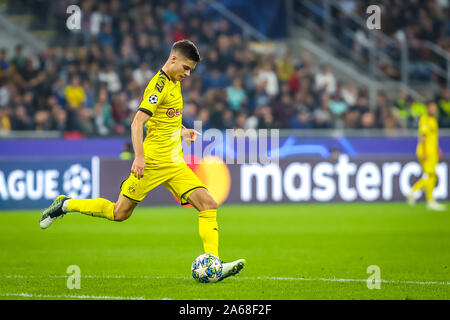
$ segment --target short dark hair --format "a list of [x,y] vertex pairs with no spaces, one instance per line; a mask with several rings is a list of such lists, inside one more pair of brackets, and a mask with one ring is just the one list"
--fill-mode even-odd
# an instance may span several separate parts
[[172,51],[180,52],[181,54],[187,58],[196,62],[199,62],[201,59],[198,49],[192,41],[185,39],[175,42],[172,47]]

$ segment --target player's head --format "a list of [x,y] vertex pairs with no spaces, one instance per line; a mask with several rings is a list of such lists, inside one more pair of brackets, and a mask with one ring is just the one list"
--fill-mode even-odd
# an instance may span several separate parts
[[172,47],[169,58],[166,64],[169,75],[172,80],[180,80],[190,75],[190,73],[195,67],[197,63],[201,60],[199,52],[197,48],[194,43],[187,39],[175,42]]
[[428,101],[427,104],[427,109],[428,115],[433,116],[433,117],[437,116],[438,109],[437,105],[435,101]]

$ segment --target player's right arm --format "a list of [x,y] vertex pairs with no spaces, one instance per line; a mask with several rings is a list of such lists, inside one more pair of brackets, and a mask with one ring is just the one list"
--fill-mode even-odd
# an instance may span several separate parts
[[132,143],[135,154],[135,160],[134,160],[131,168],[131,172],[136,178],[140,179],[144,175],[145,163],[145,156],[143,146],[143,126],[148,120],[150,116],[146,113],[141,111],[138,111],[135,116],[131,125],[131,133]]
[[144,175],[145,163],[145,157],[143,145],[143,127],[150,117],[154,115],[158,106],[162,103],[166,95],[165,84],[167,78],[161,74],[155,76],[149,83],[143,95],[143,98],[138,108],[138,110],[133,120],[131,127],[132,142],[135,154],[135,158],[130,172],[135,175],[136,178],[140,179]]

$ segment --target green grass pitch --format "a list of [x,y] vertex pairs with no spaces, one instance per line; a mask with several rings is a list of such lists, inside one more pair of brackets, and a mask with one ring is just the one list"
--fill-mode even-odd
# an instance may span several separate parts
[[[215,284],[203,284],[195,282],[190,275],[190,263],[203,252],[199,232],[196,210],[177,207],[138,208],[129,220],[118,223],[74,213],[69,214],[59,219],[46,231],[39,228],[40,211],[0,212],[0,299],[256,299],[450,299],[450,212],[429,212],[422,202],[412,209],[403,203],[375,204],[300,204],[278,205],[224,205],[219,209],[220,249],[221,258],[226,261],[242,258],[247,259],[247,267],[238,275]],[[76,264],[81,270],[81,289],[67,289],[67,267]],[[370,275],[366,271],[369,265],[378,265],[382,281],[379,289],[368,289],[366,281]]]

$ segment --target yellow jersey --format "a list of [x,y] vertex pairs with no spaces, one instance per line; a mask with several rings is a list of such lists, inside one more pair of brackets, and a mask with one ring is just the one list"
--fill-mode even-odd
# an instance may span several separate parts
[[183,101],[180,82],[178,81],[173,82],[163,70],[160,70],[150,81],[146,88],[141,102],[138,109],[150,115],[149,120],[145,123],[146,131],[146,136],[143,143],[146,163],[153,166],[173,163],[177,164],[184,163],[181,142],[181,135]]
[[417,156],[420,158],[425,154],[427,161],[438,161],[438,124],[435,118],[426,114],[421,116],[419,123],[418,129],[419,135],[425,136],[424,145],[419,143],[417,147]]
[[85,93],[83,88],[79,86],[80,87],[76,87],[68,86],[65,89],[65,94],[66,100],[70,102],[71,106],[74,108],[78,108],[85,100]]

